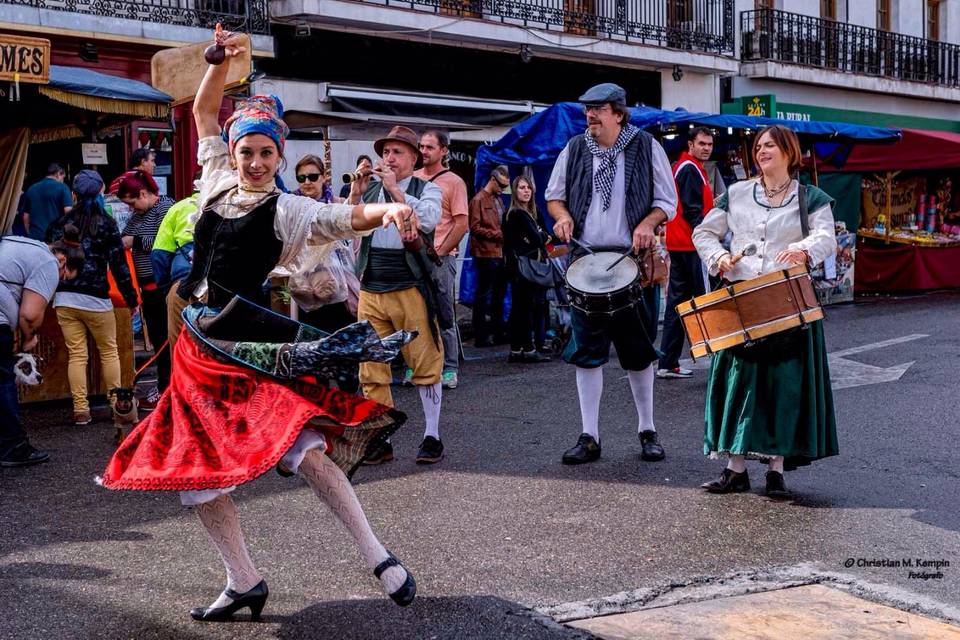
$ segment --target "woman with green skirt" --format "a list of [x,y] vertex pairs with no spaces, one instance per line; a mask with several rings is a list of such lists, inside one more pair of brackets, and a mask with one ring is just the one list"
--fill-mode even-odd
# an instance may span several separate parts
[[[704,453],[712,458],[727,458],[728,464],[718,479],[701,485],[712,494],[742,492],[750,489],[745,460],[750,457],[768,463],[765,494],[776,499],[790,498],[782,473],[838,453],[835,416],[822,322],[818,321],[799,329],[777,334],[754,345],[730,348],[713,356],[706,397]],[[699,254],[712,275],[721,274],[729,283],[746,280],[802,264],[817,266],[837,250],[831,197],[814,186],[800,187],[796,177],[802,161],[797,136],[788,128],[777,125],[762,129],[755,138],[753,156],[761,176],[732,185],[693,233],[693,240]],[[732,257],[752,243],[758,251],[735,262]],[[805,198],[808,225],[801,224],[800,196]],[[733,234],[729,251],[720,242],[728,233]]]

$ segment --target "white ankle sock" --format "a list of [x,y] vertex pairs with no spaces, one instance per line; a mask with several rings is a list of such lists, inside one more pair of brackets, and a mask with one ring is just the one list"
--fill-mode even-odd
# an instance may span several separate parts
[[418,386],[421,402],[423,408],[425,420],[425,427],[424,438],[431,436],[440,440],[439,429],[439,422],[442,399],[442,386],[439,382],[432,385],[422,385]]
[[737,473],[742,473],[746,470],[745,457],[742,455],[730,455],[728,463],[727,468]]
[[[356,542],[367,566],[371,570],[388,558],[388,553],[373,532],[353,489],[349,481],[339,467],[322,452],[315,449],[307,453],[299,471],[308,484],[347,529]],[[389,594],[398,590],[404,583],[407,577],[406,569],[399,566],[393,566],[384,571],[379,578],[385,592]]]
[[[221,495],[214,500],[198,505],[196,509],[199,517],[207,532],[209,537],[219,552],[227,572],[227,589],[232,589],[239,593],[244,593],[258,584],[262,579],[252,562],[247,549],[234,502],[228,495]],[[224,593],[210,606],[216,608],[228,605],[233,600]]]
[[776,456],[771,458],[769,464],[769,470],[784,474],[784,456]]
[[590,368],[576,367],[576,374],[577,388],[581,412],[583,434],[587,433],[600,443],[599,431],[599,412],[603,386],[603,372],[602,367]]
[[656,431],[653,418],[653,390],[656,367],[655,363],[640,371],[628,371],[628,378],[638,416],[638,432],[647,431]]

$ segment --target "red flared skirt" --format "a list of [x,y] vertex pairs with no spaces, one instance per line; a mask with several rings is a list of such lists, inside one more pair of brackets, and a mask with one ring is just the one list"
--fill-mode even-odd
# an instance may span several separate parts
[[183,491],[232,487],[251,481],[272,468],[291,447],[304,427],[319,430],[327,441],[327,454],[349,477],[366,455],[398,428],[405,418],[404,414],[376,402],[303,380],[283,382],[244,366],[219,360],[188,331],[183,332],[176,344],[170,385],[161,397],[156,409],[132,431],[112,456],[102,476],[102,485],[110,489]]

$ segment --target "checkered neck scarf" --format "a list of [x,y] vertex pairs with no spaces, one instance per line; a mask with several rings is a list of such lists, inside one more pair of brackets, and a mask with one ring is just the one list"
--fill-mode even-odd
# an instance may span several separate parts
[[604,212],[609,209],[617,165],[616,158],[639,132],[639,128],[628,123],[621,131],[614,145],[606,149],[601,148],[587,129],[585,137],[586,145],[591,154],[600,160],[599,166],[594,173],[594,189],[602,195]]

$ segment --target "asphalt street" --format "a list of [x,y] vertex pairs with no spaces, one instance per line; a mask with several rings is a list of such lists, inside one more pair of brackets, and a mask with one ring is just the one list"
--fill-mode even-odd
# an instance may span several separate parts
[[[212,601],[224,584],[223,568],[194,515],[168,493],[109,492],[92,483],[110,455],[112,430],[108,423],[72,427],[67,406],[26,409],[24,418],[34,444],[51,452],[52,461],[38,467],[0,471],[0,638],[566,638],[575,634],[534,612],[645,588],[664,590],[737,572],[761,572],[801,566],[837,572],[942,605],[945,612],[960,611],[960,480],[956,452],[960,404],[960,293],[877,299],[828,308],[825,328],[830,352],[843,354],[834,369],[846,387],[835,391],[841,455],[786,475],[796,500],[779,504],[761,496],[764,467],[749,465],[754,491],[731,496],[708,495],[697,487],[718,474],[723,464],[703,457],[703,368],[690,380],[656,381],[656,422],[668,457],[661,463],[642,463],[630,388],[615,361],[606,367],[601,422],[603,457],[593,465],[562,467],[559,456],[580,434],[573,368],[558,361],[543,365],[507,365],[505,349],[468,350],[459,388],[443,396],[442,434],[447,456],[438,466],[418,467],[412,461],[422,434],[422,417],[415,391],[395,388],[397,402],[412,418],[394,439],[398,460],[385,466],[361,468],[355,478],[357,492],[377,533],[418,578],[419,596],[409,609],[396,608],[364,568],[353,542],[303,482],[271,473],[235,492],[251,553],[271,587],[263,623],[200,624],[189,620],[188,609]],[[910,558],[915,567],[863,566],[876,561]],[[916,569],[916,560],[950,563],[934,569]],[[883,370],[903,371],[899,380],[884,382]],[[911,571],[943,574],[938,578],[910,578]]]

